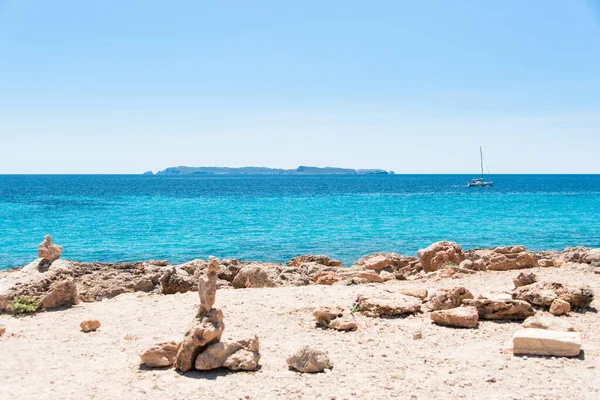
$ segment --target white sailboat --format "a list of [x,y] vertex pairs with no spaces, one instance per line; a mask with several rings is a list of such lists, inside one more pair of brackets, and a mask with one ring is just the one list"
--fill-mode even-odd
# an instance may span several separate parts
[[480,150],[481,172],[481,178],[476,178],[472,179],[468,182],[468,186],[471,187],[489,187],[493,186],[493,182],[491,181],[485,181],[484,178],[484,172],[483,157],[482,148],[480,145]]

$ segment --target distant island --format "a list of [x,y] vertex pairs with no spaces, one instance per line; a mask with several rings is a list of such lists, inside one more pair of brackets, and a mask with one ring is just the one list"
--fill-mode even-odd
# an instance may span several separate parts
[[[295,169],[281,169],[262,167],[194,167],[180,166],[178,167],[170,167],[164,170],[157,172],[156,175],[393,175],[394,171],[388,171],[380,169],[352,169],[332,167],[322,167],[300,166]],[[143,175],[153,175],[152,171],[148,171]]]

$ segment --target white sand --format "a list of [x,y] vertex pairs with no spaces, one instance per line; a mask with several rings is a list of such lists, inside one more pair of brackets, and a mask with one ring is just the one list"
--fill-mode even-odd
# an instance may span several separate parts
[[[476,295],[489,290],[512,290],[512,278],[519,272],[482,272],[464,278],[425,282],[394,282],[376,285],[229,290],[218,291],[216,306],[222,308],[225,315],[225,330],[223,340],[257,334],[261,343],[261,369],[255,372],[195,372],[180,374],[172,369],[151,370],[140,367],[139,353],[150,344],[168,339],[180,340],[193,316],[198,293],[171,295],[126,294],[99,303],[84,303],[69,309],[16,318],[0,314],[0,323],[8,328],[6,334],[0,337],[0,399],[276,399],[351,399],[417,398],[522,399],[600,399],[600,317],[596,312],[572,313],[567,319],[582,330],[584,355],[574,358],[514,357],[511,351],[511,336],[521,325],[517,322],[481,321],[478,329],[467,330],[434,326],[424,314],[399,319],[373,319],[357,315],[358,331],[345,333],[315,328],[311,310],[318,305],[351,305],[358,294],[404,287],[450,287],[462,283]],[[312,375],[293,372],[287,369],[285,358],[304,343],[327,349],[335,367],[331,372]],[[539,279],[588,284],[600,295],[600,275],[582,271],[536,268]],[[89,318],[97,318],[103,323],[99,331],[86,334],[79,331],[79,322]],[[413,340],[413,333],[422,330],[423,340]],[[600,309],[599,301],[595,300],[592,306]]]

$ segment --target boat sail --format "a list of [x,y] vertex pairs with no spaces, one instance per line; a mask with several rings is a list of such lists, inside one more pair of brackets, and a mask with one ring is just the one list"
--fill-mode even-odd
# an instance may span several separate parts
[[480,150],[481,172],[481,178],[476,178],[469,181],[468,184],[469,187],[489,187],[493,186],[493,182],[491,181],[485,181],[484,178],[484,174],[483,155],[482,148],[480,145]]

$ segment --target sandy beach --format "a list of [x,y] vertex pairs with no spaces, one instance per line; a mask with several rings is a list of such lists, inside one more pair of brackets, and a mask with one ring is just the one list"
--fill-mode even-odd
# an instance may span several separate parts
[[[0,366],[0,399],[211,399],[381,399],[385,398],[550,399],[597,399],[600,395],[600,339],[597,334],[600,324],[596,310],[600,304],[596,298],[587,312],[573,312],[562,318],[583,332],[583,351],[578,358],[512,356],[511,339],[521,322],[481,320],[477,329],[459,329],[433,325],[427,312],[401,318],[371,318],[355,313],[358,329],[352,333],[316,328],[312,310],[319,305],[351,306],[358,294],[375,294],[407,288],[442,288],[463,285],[475,295],[491,291],[511,291],[517,271],[486,271],[455,278],[432,277],[416,281],[391,281],[379,284],[288,287],[218,290],[215,306],[223,310],[225,325],[223,339],[247,337],[251,332],[259,337],[261,348],[260,368],[253,372],[217,371],[180,373],[171,368],[149,369],[140,364],[139,353],[154,343],[170,339],[180,340],[190,323],[199,300],[196,292],[168,295],[138,292],[122,294],[114,298],[17,318],[7,314],[0,315],[0,324],[7,328],[0,340],[2,359]],[[285,358],[305,344],[326,350],[333,364],[333,370],[317,374],[302,374],[288,369]],[[590,285],[597,294],[600,290],[600,277],[592,267],[577,264],[572,267],[531,269],[540,279]],[[78,323],[89,318],[99,319],[103,325],[96,332],[82,333]],[[537,315],[551,315],[538,309]],[[423,339],[413,339],[420,332]]]

